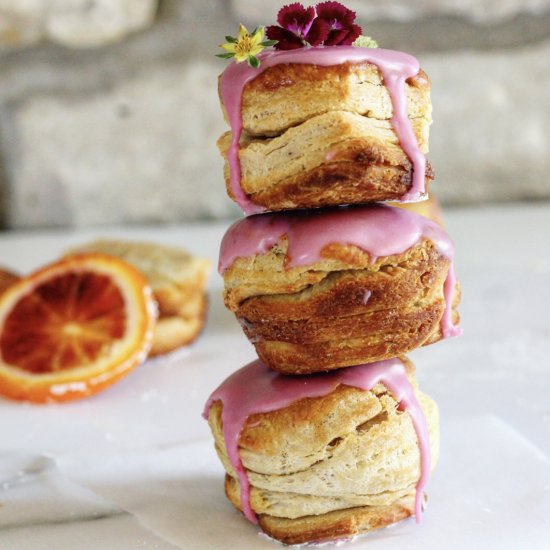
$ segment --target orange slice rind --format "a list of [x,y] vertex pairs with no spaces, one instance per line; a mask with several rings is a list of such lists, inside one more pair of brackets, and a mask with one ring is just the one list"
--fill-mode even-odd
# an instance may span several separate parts
[[107,255],[91,253],[72,256],[50,265],[11,284],[0,296],[0,394],[10,398],[40,403],[72,400],[94,394],[112,384],[145,360],[151,347],[156,317],[156,305],[146,279],[137,269],[119,259]]
[[13,272],[2,268],[0,268],[0,294],[19,279],[19,276]]

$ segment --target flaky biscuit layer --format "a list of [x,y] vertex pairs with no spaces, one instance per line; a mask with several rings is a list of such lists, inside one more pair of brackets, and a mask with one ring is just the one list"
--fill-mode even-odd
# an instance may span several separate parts
[[[331,111],[346,111],[381,120],[389,120],[392,115],[392,103],[378,68],[370,63],[346,63],[330,66],[322,66],[307,64],[282,64],[270,67],[244,86],[241,112],[244,131],[255,137],[274,136],[315,116]],[[431,122],[430,82],[425,72],[421,69],[417,76],[407,81],[405,92],[407,96],[409,119],[423,118]]]
[[[379,258],[372,262],[368,254],[355,246],[334,244],[322,250],[324,259],[312,265],[285,269],[284,265],[288,242],[284,239],[266,254],[237,259],[224,274],[224,297],[226,306],[235,313],[262,361],[275,370],[288,374],[304,374],[386,359],[404,354],[424,344],[437,341],[442,337],[440,322],[446,307],[444,285],[451,261],[441,254],[432,242],[426,239],[402,254]],[[455,292],[453,307],[458,304],[459,292]],[[458,313],[453,312],[454,321],[458,323]]]
[[[335,517],[348,519],[345,537],[396,521],[414,513],[415,486],[419,476],[420,457],[417,436],[408,413],[400,410],[394,397],[383,384],[377,384],[372,390],[366,391],[342,385],[326,396],[299,400],[284,409],[252,415],[246,421],[239,440],[239,453],[251,484],[251,505],[259,517],[261,527],[270,535],[285,542],[303,542],[334,538],[334,530],[323,531],[323,525],[331,525]],[[217,401],[210,410],[209,423],[215,439],[217,451],[227,473],[225,486],[228,498],[240,510],[240,487],[226,452],[221,417],[223,404]],[[415,390],[428,423],[433,467],[437,461],[439,442],[437,405],[427,396]],[[410,381],[416,389],[412,365],[405,360]],[[361,528],[352,520],[358,513],[363,519]]]
[[[274,138],[266,139],[253,139],[243,134],[240,145],[241,187],[254,203],[273,210],[304,208],[400,199],[411,188],[413,171],[411,162],[402,149],[390,121],[374,119],[344,111],[331,111],[312,118]],[[429,125],[425,119],[413,120],[413,127],[422,151],[427,152]],[[226,157],[232,134],[228,132],[221,137],[218,143],[221,152]],[[232,196],[227,158],[224,172],[228,194]],[[427,188],[433,176],[431,165],[427,167],[425,182]]]

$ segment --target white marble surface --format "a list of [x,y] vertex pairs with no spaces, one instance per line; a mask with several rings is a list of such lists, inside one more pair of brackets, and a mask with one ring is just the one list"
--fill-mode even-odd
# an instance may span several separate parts
[[[100,549],[255,549],[275,547],[232,509],[223,496],[222,475],[206,424],[199,415],[207,395],[225,376],[255,356],[234,319],[224,309],[220,299],[221,279],[214,273],[211,283],[211,310],[205,334],[191,349],[145,364],[113,388],[89,400],[61,406],[33,406],[0,400],[0,546],[1,550]],[[388,549],[550,549],[550,244],[550,204],[546,205],[456,210],[447,213],[448,228],[457,243],[457,269],[463,288],[463,337],[414,352],[421,387],[438,401],[441,410],[442,452],[440,463],[429,484],[430,503],[421,527],[409,520],[351,543],[350,548]],[[26,271],[56,257],[64,248],[95,235],[120,235],[178,244],[214,259],[225,224],[182,227],[0,235],[0,263]]]

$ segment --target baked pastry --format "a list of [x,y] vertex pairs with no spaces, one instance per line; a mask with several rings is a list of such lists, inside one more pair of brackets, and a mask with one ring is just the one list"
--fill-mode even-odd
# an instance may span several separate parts
[[225,175],[229,195],[236,200],[247,214],[261,211],[302,208],[392,200],[416,201],[425,195],[433,173],[424,156],[428,149],[429,126],[431,122],[430,82],[414,58],[400,52],[343,46],[336,48],[304,49],[272,53],[265,56],[259,69],[251,69],[232,63],[220,77],[220,100],[232,130],[220,138],[218,145],[226,160]]
[[229,500],[252,521],[257,520],[262,530],[275,539],[288,544],[325,541],[346,538],[399,521],[416,513],[419,520],[425,482],[437,460],[439,443],[437,406],[429,397],[417,391],[413,365],[407,359],[393,359],[383,362],[343,369],[334,373],[304,377],[288,377],[273,372],[258,360],[231,375],[210,397],[204,410],[215,439],[216,450],[226,470],[225,490]]
[[159,316],[155,328],[152,348],[149,354],[151,356],[164,355],[193,342],[200,334],[205,324],[208,301],[207,295],[203,292],[199,292],[187,302],[186,307],[182,304],[182,311],[175,315],[169,315]]
[[334,369],[398,356],[418,347],[458,333],[458,314],[454,308],[459,300],[453,269],[453,243],[440,226],[424,217],[406,210],[384,205],[372,205],[304,212],[264,214],[237,221],[227,232],[221,245],[219,269],[224,278],[224,302],[234,312],[261,359],[273,369],[286,374],[303,374]]
[[[246,135],[241,138],[239,156],[241,167],[241,185],[254,203],[272,211],[393,200],[397,200],[406,193],[411,184],[412,166],[402,148],[389,120],[380,120],[344,111],[332,111],[312,118],[274,138],[254,139]],[[427,152],[428,122],[424,119],[416,119],[412,124],[423,152]],[[220,138],[218,145],[222,154],[226,155],[231,143],[231,133],[227,132]],[[231,195],[229,167],[226,161],[224,172],[228,191]],[[433,174],[429,165],[426,174],[426,191]]]
[[207,306],[205,287],[211,263],[207,260],[195,257],[180,249],[151,243],[120,240],[109,240],[105,239],[92,242],[76,248],[70,252],[98,252],[113,255],[135,266],[147,277],[158,305],[159,315],[155,330],[153,345],[150,355],[165,354],[194,341],[200,333],[204,325]]

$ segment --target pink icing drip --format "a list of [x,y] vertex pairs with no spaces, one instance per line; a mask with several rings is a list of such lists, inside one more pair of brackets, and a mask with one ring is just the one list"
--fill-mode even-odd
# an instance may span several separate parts
[[415,510],[417,522],[421,523],[422,513],[422,496],[430,473],[431,459],[428,429],[424,415],[408,379],[405,368],[401,360],[397,358],[370,364],[355,366],[329,373],[290,377],[281,375],[267,368],[264,364],[257,360],[235,372],[222,383],[212,394],[207,401],[203,414],[206,419],[214,402],[219,401],[223,403],[222,415],[223,431],[228,457],[239,479],[241,495],[241,504],[244,516],[254,523],[258,522],[250,504],[250,484],[239,454],[239,438],[247,418],[253,414],[270,412],[284,408],[301,399],[325,396],[332,392],[340,385],[355,387],[366,391],[370,390],[378,383],[385,385],[399,403],[401,408],[407,411],[410,416],[417,436],[420,453],[420,475],[416,488]]
[[323,248],[333,243],[354,245],[368,253],[373,263],[378,257],[400,254],[411,248],[425,238],[431,240],[440,252],[451,261],[444,289],[446,308],[440,324],[445,338],[460,334],[460,329],[452,324],[452,301],[456,279],[454,275],[454,244],[443,229],[433,221],[410,211],[386,205],[369,205],[336,209],[264,214],[239,220],[230,227],[222,240],[218,270],[222,275],[238,257],[247,257],[268,252],[286,234],[288,241],[286,268],[311,265],[321,260]]
[[385,49],[373,49],[348,46],[331,46],[282,51],[272,51],[260,54],[261,66],[257,69],[251,68],[245,63],[231,63],[222,74],[220,85],[220,93],[232,131],[232,140],[227,155],[230,173],[230,185],[233,196],[246,215],[262,212],[266,209],[253,203],[241,187],[241,170],[239,158],[239,144],[242,131],[242,120],[241,111],[243,90],[246,84],[268,68],[280,64],[312,64],[322,66],[330,66],[350,62],[355,63],[368,62],[377,66],[382,74],[385,85],[391,98],[393,110],[392,124],[403,149],[413,164],[413,177],[412,186],[402,200],[411,202],[423,199],[425,194],[425,175],[426,159],[420,149],[409,118],[405,86],[406,80],[417,75],[419,71],[419,63],[414,57],[404,53]]

